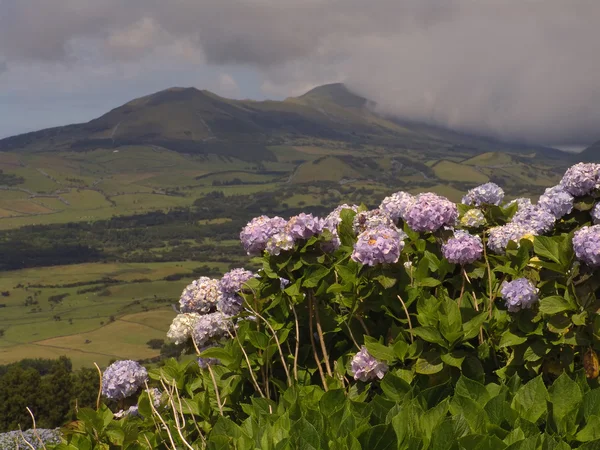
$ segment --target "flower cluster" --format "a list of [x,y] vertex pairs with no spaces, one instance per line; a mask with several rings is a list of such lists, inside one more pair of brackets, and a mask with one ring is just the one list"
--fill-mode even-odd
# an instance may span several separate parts
[[38,450],[45,448],[53,444],[59,444],[61,441],[60,429],[52,429],[36,428],[35,430],[17,431],[11,431],[3,433],[0,433],[0,449],[5,450],[33,449]]
[[398,222],[399,219],[403,219],[406,212],[415,200],[415,196],[403,191],[399,191],[385,198],[381,203],[379,208],[383,211],[387,213],[394,222]]
[[470,209],[461,217],[460,221],[460,225],[464,227],[473,228],[478,228],[486,224],[486,220],[484,215],[482,211],[478,209]]
[[321,232],[324,224],[324,219],[319,218],[309,214],[302,213],[291,218],[286,225],[286,231],[291,235],[293,239],[307,239]]
[[556,218],[554,214],[538,205],[532,205],[518,209],[512,219],[512,223],[522,226],[531,230],[536,234],[540,234],[548,232],[553,228]]
[[600,225],[595,225],[591,226],[586,226],[575,232],[572,241],[575,254],[578,260],[583,262],[590,267],[600,267]]
[[524,238],[528,238],[534,235],[534,231],[527,227],[516,223],[509,223],[505,225],[493,227],[489,229],[489,235],[487,245],[494,253],[500,254],[505,252],[507,246],[510,241],[518,242]]
[[558,219],[572,212],[574,201],[574,197],[568,192],[567,192],[563,186],[558,185],[544,190],[546,191],[540,197],[538,201],[538,205],[551,213]]
[[415,231],[424,232],[432,232],[437,230],[444,226],[454,226],[458,216],[457,206],[446,198],[433,193],[424,193],[416,196],[414,201],[407,210],[405,216],[405,220],[409,227]]
[[220,311],[200,316],[196,321],[192,330],[192,337],[195,344],[199,348],[204,346],[211,342],[217,342],[221,339],[228,336],[232,326],[231,319]]
[[481,238],[465,232],[455,232],[454,237],[449,239],[447,242],[442,245],[442,253],[449,262],[462,265],[469,264],[481,258],[483,254],[483,244]]
[[243,307],[243,299],[239,294],[224,293],[220,298],[217,306],[217,310],[228,316],[233,316],[237,315],[242,311]]
[[518,209],[529,207],[533,204],[529,198],[520,197],[512,200],[505,206],[511,206],[517,203]]
[[510,312],[517,312],[523,309],[528,309],[539,300],[538,294],[539,290],[526,278],[519,278],[509,282],[504,282],[501,287],[501,294],[506,303],[507,309]]
[[332,212],[328,214],[324,220],[323,225],[323,229],[327,229],[333,233],[337,233],[337,226],[342,222],[341,214],[343,210],[350,210],[358,213],[359,206],[355,205],[342,204],[335,208]]
[[504,190],[494,183],[490,182],[471,189],[467,193],[462,199],[462,203],[468,205],[480,206],[485,205],[499,205],[502,201],[504,197]]
[[351,362],[351,369],[354,376],[355,380],[360,380],[364,382],[377,379],[382,379],[388,370],[387,364],[374,358],[367,350],[365,346],[362,346],[360,350],[353,358]]
[[578,163],[568,169],[565,173],[560,183],[568,193],[574,196],[581,196],[589,194],[595,189],[599,181],[600,173],[600,165],[592,163]]
[[243,287],[245,282],[252,278],[256,276],[253,272],[242,268],[238,268],[228,271],[219,281],[219,287],[222,293],[227,294],[235,294],[241,291]]
[[404,241],[405,234],[394,227],[379,226],[379,227],[368,229],[359,235],[351,257],[353,260],[365,265],[373,266],[378,264],[387,263],[394,263],[398,261],[401,252],[404,247]]
[[286,229],[274,234],[274,235],[268,239],[266,246],[266,252],[271,255],[279,255],[283,251],[291,250],[294,246],[295,242],[294,238]]
[[260,255],[266,248],[268,240],[274,235],[284,230],[287,224],[287,222],[282,218],[277,216],[272,218],[263,215],[253,219],[244,227],[240,234],[240,239],[243,246],[248,255]]
[[395,225],[394,221],[389,217],[387,213],[379,209],[375,210],[360,212],[355,215],[353,222],[353,232],[357,235],[369,229],[375,228],[379,226],[383,226],[391,228],[396,226]]
[[194,313],[186,313],[182,314],[178,314],[173,320],[167,333],[167,338],[172,342],[178,345],[185,343],[191,337],[191,333],[195,323],[200,318],[200,314]]
[[104,371],[102,379],[102,393],[105,397],[118,400],[126,398],[137,392],[140,387],[148,380],[148,374],[145,368],[135,361],[129,360],[121,360],[113,363]]
[[180,308],[183,313],[207,313],[215,310],[218,301],[221,296],[221,291],[219,287],[219,281],[205,277],[201,277],[194,281],[185,288],[180,298]]
[[590,213],[593,222],[596,226],[596,224],[600,224],[600,203],[596,203],[598,204],[595,204]]

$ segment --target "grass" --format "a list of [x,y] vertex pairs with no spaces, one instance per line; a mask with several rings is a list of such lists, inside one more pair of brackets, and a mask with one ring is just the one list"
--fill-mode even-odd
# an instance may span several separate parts
[[466,165],[460,164],[450,161],[443,160],[432,166],[435,174],[439,179],[447,181],[453,181],[477,183],[480,184],[489,181],[489,177]]
[[[61,354],[76,355],[76,360],[89,365],[102,356],[102,362],[114,357],[130,357],[143,358],[156,356],[157,352],[146,348],[145,343],[151,339],[164,339],[169,324],[175,313],[168,305],[176,302],[184,286],[197,276],[190,272],[200,264],[189,260],[175,263],[151,263],[143,264],[101,263],[28,269],[0,273],[0,292],[9,291],[9,296],[0,297],[0,329],[4,329],[4,336],[0,337],[0,364],[18,360],[28,355]],[[190,275],[177,281],[164,281],[165,276],[186,272]],[[54,305],[49,300],[52,296],[68,294],[60,303]],[[107,277],[117,280],[117,284],[101,283]],[[222,271],[226,270],[226,264],[214,264],[216,268]],[[80,292],[98,286],[102,291]],[[82,284],[75,287],[59,287],[73,283]],[[49,353],[44,353],[46,346]]]

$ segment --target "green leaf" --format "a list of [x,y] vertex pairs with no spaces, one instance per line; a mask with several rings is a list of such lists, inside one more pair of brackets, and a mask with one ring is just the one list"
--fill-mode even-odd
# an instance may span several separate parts
[[396,357],[393,348],[384,345],[372,337],[364,335],[364,342],[367,349],[370,354],[377,359],[387,361],[391,363],[395,361]]
[[559,313],[565,311],[574,311],[575,309],[567,300],[562,297],[558,296],[549,296],[551,297],[546,297],[540,300],[539,308],[542,313],[551,315]]
[[258,331],[249,331],[247,334],[247,338],[254,347],[261,350],[265,350],[268,346],[270,341],[270,337],[263,333]]
[[384,289],[388,289],[393,287],[396,284],[398,280],[395,278],[389,277],[384,275],[380,275],[374,278],[374,279],[378,281]]
[[395,433],[391,424],[380,424],[368,429],[358,437],[358,439],[363,449],[376,450],[391,450],[392,448],[396,448]]
[[463,336],[462,327],[462,320],[460,311],[456,303],[450,299],[446,299],[440,306],[439,315],[439,330],[444,337],[451,345]]
[[534,252],[539,256],[550,260],[558,264],[561,264],[559,245],[557,241],[554,238],[545,236],[536,236],[534,239]]
[[583,397],[583,404],[582,411],[583,409],[584,418],[588,419],[587,418],[592,415],[596,415],[600,416],[600,387],[592,390],[585,393]]
[[412,333],[416,336],[428,342],[434,343],[445,347],[446,343],[439,331],[435,328],[431,327],[417,327],[412,329]]
[[302,286],[308,288],[313,288],[318,286],[321,281],[331,272],[331,268],[323,266],[317,266],[317,268],[311,272],[308,276],[305,276],[303,281]]
[[549,399],[553,406],[552,411],[557,422],[559,421],[568,414],[578,408],[583,397],[580,389],[577,383],[570,378],[566,373],[563,373],[553,384],[548,391],[549,393]]
[[407,382],[390,372],[388,372],[382,380],[380,384],[381,390],[386,394],[389,399],[396,401],[401,401],[404,397],[410,390],[410,386]]
[[477,336],[482,325],[487,319],[487,312],[482,312],[468,321],[463,324],[463,328],[464,334],[463,340],[466,341],[471,339]]
[[499,345],[500,348],[508,347],[512,347],[523,343],[527,341],[527,337],[514,334],[512,331],[508,330],[502,334]]
[[463,415],[467,422],[472,433],[482,433],[486,431],[486,424],[487,416],[484,410],[476,402],[469,398],[456,394],[458,395],[454,395],[450,403],[450,411],[452,415]]
[[511,407],[517,411],[522,418],[534,423],[547,412],[547,408],[548,392],[540,375],[519,388],[512,401]]
[[428,375],[434,374],[439,372],[443,369],[444,365],[438,353],[432,352],[428,353],[424,353],[421,358],[418,358],[415,364],[415,369],[416,373]]
[[434,278],[428,277],[426,277],[422,279],[417,281],[417,284],[423,287],[435,287],[440,285],[441,283],[440,281]]
[[465,359],[465,355],[464,351],[454,351],[454,352],[443,354],[441,354],[441,360],[445,363],[450,366],[455,367],[460,369]]
[[461,375],[455,386],[455,393],[471,399],[477,403],[482,407],[486,404],[490,397],[489,393],[484,385],[478,382]]
[[600,440],[600,416],[592,415],[587,418],[586,422],[586,426],[583,428],[576,434],[575,439],[581,442],[587,442],[595,440]]

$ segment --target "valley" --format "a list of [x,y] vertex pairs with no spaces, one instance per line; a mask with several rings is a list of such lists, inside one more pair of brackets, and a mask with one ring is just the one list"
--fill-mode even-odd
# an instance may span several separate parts
[[126,357],[153,358],[160,356],[160,343],[151,348],[147,342],[163,339],[183,287],[198,276],[217,276],[233,267],[254,267],[238,243],[238,233],[248,220],[261,214],[291,216],[301,211],[325,214],[340,203],[362,203],[375,208],[384,197],[401,189],[413,193],[433,191],[458,202],[466,189],[492,180],[504,188],[508,197],[535,196],[557,181],[573,157],[549,148],[510,144],[416,124],[402,123],[377,115],[368,101],[352,94],[341,85],[328,85],[283,102],[234,101],[193,89],[171,89],[133,101],[87,124],[71,125],[0,140],[0,339],[0,365],[26,358],[69,356],[77,368]]

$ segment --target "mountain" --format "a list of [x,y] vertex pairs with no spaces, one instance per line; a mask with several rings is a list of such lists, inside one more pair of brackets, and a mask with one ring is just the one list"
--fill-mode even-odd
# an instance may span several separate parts
[[594,143],[585,149],[577,155],[580,161],[593,162],[600,162],[600,141]]
[[438,150],[451,151],[457,149],[479,153],[483,151],[507,151],[519,153],[543,152],[547,156],[561,157],[557,150],[502,142],[487,138],[468,135],[426,125],[404,122],[374,113],[374,103],[353,93],[343,84],[337,83],[317,87],[301,96],[289,98],[283,101],[256,101],[227,99],[205,90],[193,88],[172,88],[133,100],[90,122],[46,129],[0,140],[0,151],[11,152],[83,151],[101,148],[109,149],[132,145],[153,146],[188,154],[213,154],[251,161],[272,161],[276,159],[268,146],[293,144],[299,142],[335,142],[356,146],[380,146],[399,149],[408,148],[419,151]]

